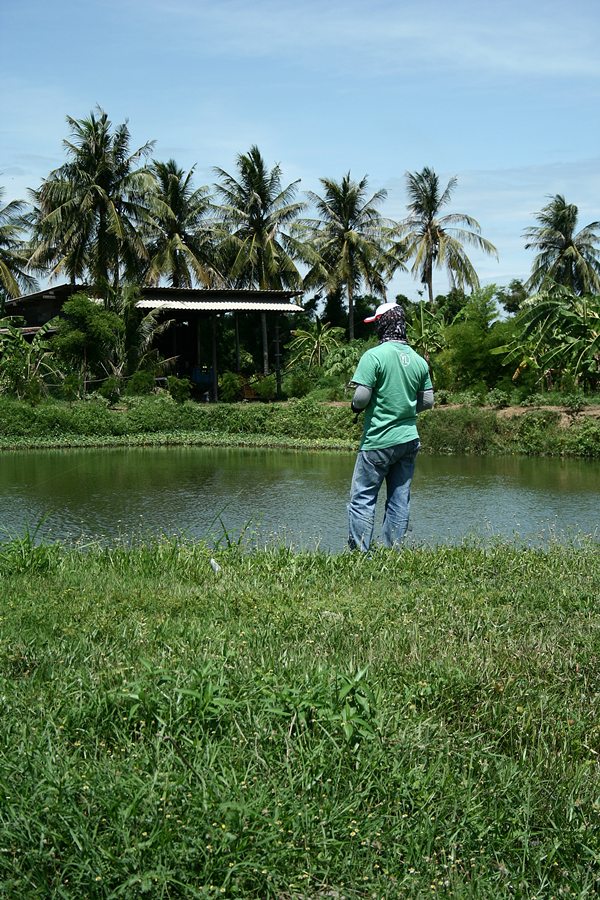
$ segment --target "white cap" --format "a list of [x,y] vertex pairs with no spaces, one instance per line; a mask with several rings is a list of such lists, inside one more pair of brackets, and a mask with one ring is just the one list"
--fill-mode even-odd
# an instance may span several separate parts
[[371,316],[364,319],[364,323],[370,323],[375,321],[379,318],[385,313],[399,305],[395,302],[388,302],[378,306],[373,316]]

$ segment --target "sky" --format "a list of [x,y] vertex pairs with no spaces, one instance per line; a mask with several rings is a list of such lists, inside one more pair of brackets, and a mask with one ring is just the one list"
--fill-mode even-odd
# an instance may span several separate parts
[[[65,159],[63,141],[70,135],[66,117],[83,118],[99,105],[116,125],[127,120],[134,148],[154,139],[153,159],[174,159],[186,171],[194,165],[196,186],[215,183],[214,166],[234,173],[236,157],[256,143],[269,166],[280,163],[284,185],[300,178],[299,191],[320,191],[320,178],[367,177],[369,191],[388,191],[381,213],[395,220],[406,216],[405,174],[432,166],[444,184],[455,175],[458,181],[447,211],[468,213],[480,223],[483,235],[497,247],[498,259],[467,250],[483,284],[505,285],[529,274],[534,252],[524,249],[523,231],[552,195],[559,193],[578,206],[580,227],[600,218],[600,5],[597,1],[467,0],[328,0],[70,0],[0,0],[0,185],[5,188],[4,201],[22,198]],[[410,274],[397,274],[388,289],[416,299],[420,286]],[[441,271],[434,276],[434,292],[447,291],[447,280]]]

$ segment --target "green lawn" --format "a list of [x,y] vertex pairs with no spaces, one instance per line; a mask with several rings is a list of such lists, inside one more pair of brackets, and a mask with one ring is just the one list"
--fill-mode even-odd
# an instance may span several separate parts
[[597,545],[536,551],[502,546],[379,551],[370,558],[275,550],[247,553],[235,546],[217,553],[220,571],[214,571],[207,548],[174,542],[136,548],[71,552],[22,540],[0,546],[1,685],[0,780],[0,895],[10,897],[231,897],[284,898],[425,897],[593,897],[600,893],[600,556]]

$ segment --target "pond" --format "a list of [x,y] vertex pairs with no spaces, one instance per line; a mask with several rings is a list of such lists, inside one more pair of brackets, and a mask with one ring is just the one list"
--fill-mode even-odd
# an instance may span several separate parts
[[[207,540],[212,543],[242,540],[252,546],[284,542],[298,548],[320,548],[334,552],[344,549],[346,541],[346,504],[355,453],[318,453],[194,447],[160,447],[10,452],[0,454],[0,540],[35,531],[37,539],[85,542],[117,543],[164,535]],[[409,543],[452,544],[469,537],[488,539],[497,537],[539,544],[551,539],[572,540],[588,534],[598,540],[600,521],[600,463],[571,460],[516,458],[443,457],[420,454],[413,486]],[[382,520],[380,507],[375,531]]]

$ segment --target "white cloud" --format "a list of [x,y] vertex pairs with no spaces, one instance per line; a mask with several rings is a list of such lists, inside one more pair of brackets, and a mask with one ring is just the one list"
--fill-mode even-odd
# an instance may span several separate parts
[[308,59],[315,70],[356,71],[363,79],[412,71],[415,65],[421,67],[424,76],[442,70],[485,73],[502,76],[560,77],[600,77],[600,58],[597,52],[600,21],[587,3],[572,3],[565,17],[563,5],[550,0],[528,13],[526,5],[515,1],[491,4],[476,3],[471,0],[451,4],[437,0],[417,2],[334,2],[326,5],[310,0],[299,2],[267,0],[226,0],[220,3],[196,2],[189,0],[151,0],[155,14],[165,15],[165,21],[191,26],[190,33],[183,29],[187,39],[194,33],[203,44],[203,50],[213,55],[293,61],[295,55],[303,65]]

